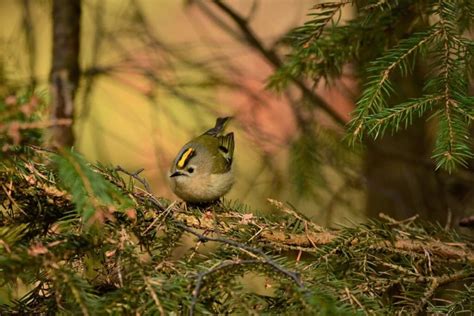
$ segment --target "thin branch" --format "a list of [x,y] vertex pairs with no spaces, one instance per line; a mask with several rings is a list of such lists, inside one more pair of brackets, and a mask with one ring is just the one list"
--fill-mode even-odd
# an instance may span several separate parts
[[145,170],[144,168],[141,168],[134,172],[133,173],[128,171],[124,169],[120,166],[118,166],[114,169],[117,171],[119,171],[128,175],[132,178],[136,180],[141,183],[144,187],[146,191],[146,192],[151,193],[151,190],[149,185],[145,178],[139,177],[139,174]]
[[212,241],[221,243],[229,245],[235,248],[247,251],[251,253],[259,256],[262,258],[262,262],[270,265],[276,270],[281,273],[287,276],[295,282],[300,288],[304,288],[303,284],[299,276],[296,272],[288,271],[265,254],[262,250],[248,246],[242,243],[236,242],[236,241],[219,237],[209,237],[199,233],[184,224],[184,223],[179,222],[175,224],[182,229],[192,234],[198,238],[202,242]]
[[417,315],[424,310],[425,306],[428,302],[434,295],[439,287],[448,284],[458,281],[462,280],[472,275],[472,273],[466,273],[466,271],[460,271],[451,275],[444,275],[437,277],[430,277],[430,284],[425,293],[415,308],[412,314]]
[[[142,184],[145,188],[144,195],[137,192],[133,192],[132,195],[142,201],[146,201],[150,203],[154,206],[161,212],[166,212],[166,210],[158,200],[152,193],[149,185],[145,178],[139,177],[139,174],[145,169],[140,169],[133,173],[127,171],[121,167],[117,165],[116,170],[124,173],[128,175],[132,178],[135,179]],[[113,182],[116,185],[124,189],[122,185],[113,180],[108,174],[102,173],[108,180]]]

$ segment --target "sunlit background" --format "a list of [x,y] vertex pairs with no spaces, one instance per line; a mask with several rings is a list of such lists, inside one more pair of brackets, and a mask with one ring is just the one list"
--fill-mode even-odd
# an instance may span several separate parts
[[[302,68],[295,76],[297,81],[280,90],[269,86],[270,79],[285,61],[285,57],[292,52],[288,37],[291,31],[308,20],[317,0],[223,0],[233,11],[227,11],[211,0],[82,0],[80,53],[81,81],[75,99],[75,150],[83,154],[92,163],[98,162],[112,167],[119,166],[131,172],[140,170],[156,196],[177,200],[168,185],[168,171],[174,157],[186,142],[214,126],[217,117],[234,116],[227,131],[233,131],[236,139],[234,166],[237,182],[225,198],[234,211],[281,214],[267,200],[275,199],[300,212],[316,223],[328,227],[349,226],[381,216],[386,224],[405,223],[407,228],[416,216],[441,223],[443,228],[456,227],[463,216],[472,214],[474,198],[474,161],[469,168],[451,173],[435,169],[431,155],[436,132],[436,120],[415,120],[413,126],[376,140],[366,138],[353,146],[348,145],[345,128],[361,92],[361,83],[367,79],[363,68],[389,47],[382,44],[372,50],[370,43],[356,51],[362,55],[346,57],[338,80],[306,77],[311,71]],[[48,122],[49,79],[52,63],[52,0],[0,0],[0,98],[4,98],[0,112],[0,161],[4,152],[3,133],[12,143],[19,142],[19,123],[1,111],[14,103],[16,112],[26,111],[29,116],[38,104],[46,104],[41,122]],[[417,95],[424,72],[409,77],[394,75],[395,97],[387,101],[387,107]],[[246,273],[242,278],[244,285],[261,295],[275,295],[271,280],[258,273]],[[181,259],[190,248],[201,253],[212,252],[215,245],[196,243],[193,235],[183,235],[179,246],[173,249],[172,258]],[[392,20],[394,45],[420,21],[406,13],[408,22],[397,16]],[[327,26],[342,25],[357,14],[355,6],[347,5],[341,12],[327,21]],[[28,287],[19,282],[16,297],[21,297]],[[365,33],[358,42],[351,37],[347,44],[356,46],[366,40]],[[425,250],[430,279],[432,275],[430,253]],[[338,123],[328,112],[336,113]],[[281,226],[293,224],[282,220]],[[295,261],[300,262],[301,249]],[[26,94],[30,99],[19,101]]]
[[[258,212],[271,210],[266,198],[286,201],[321,224],[342,223],[361,220],[364,203],[361,185],[357,180],[360,167],[358,154],[339,144],[343,133],[329,118],[315,110],[304,114],[313,116],[320,140],[303,143],[303,136],[297,127],[294,108],[301,107],[300,94],[296,89],[278,93],[265,88],[268,78],[276,68],[256,47],[249,47],[240,29],[223,13],[204,1],[148,0],[117,0],[99,1],[85,0],[82,7],[81,54],[82,81],[76,98],[75,148],[90,160],[120,166],[132,171],[144,168],[144,175],[157,195],[176,200],[167,183],[167,174],[171,161],[184,143],[213,126],[216,116],[235,116],[228,128],[236,133],[236,155],[235,160],[236,184],[226,198],[243,202]],[[29,81],[40,95],[47,95],[52,46],[51,1],[24,1],[0,0],[0,40],[2,54],[0,63],[2,76],[12,87]],[[248,21],[251,29],[264,45],[284,56],[286,52],[282,42],[283,36],[296,26],[302,24],[314,1],[267,0],[263,1],[239,0],[228,3]],[[316,87],[319,95],[348,120],[357,87],[349,77],[339,85],[345,89],[329,89],[323,82]]]

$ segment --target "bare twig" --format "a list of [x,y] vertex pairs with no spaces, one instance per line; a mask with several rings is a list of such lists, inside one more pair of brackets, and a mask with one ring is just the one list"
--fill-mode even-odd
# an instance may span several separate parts
[[[152,193],[149,185],[145,178],[139,177],[139,174],[145,169],[140,169],[133,173],[127,171],[121,167],[117,165],[116,170],[124,173],[135,179],[139,182],[145,187],[145,192],[144,190],[142,195],[137,192],[133,192],[132,195],[142,201],[148,201],[154,206],[161,212],[166,212],[166,210],[163,206],[158,200]],[[113,180],[109,175],[102,173],[105,176],[116,185],[123,188],[121,184]]]
[[392,225],[399,225],[407,223],[410,223],[416,220],[419,216],[418,214],[406,219],[398,221],[387,215],[383,213],[379,213],[379,217],[387,221]]
[[229,245],[235,248],[247,251],[255,255],[258,255],[262,260],[262,262],[267,264],[271,266],[276,270],[292,279],[298,286],[298,287],[303,288],[303,284],[298,274],[294,272],[287,270],[273,260],[265,254],[262,250],[248,246],[242,243],[236,242],[236,241],[219,237],[209,237],[199,233],[187,226],[183,223],[176,223],[177,226],[190,233],[197,237],[200,241],[204,242],[211,241],[217,242]]
[[[145,234],[161,219],[163,219],[163,221],[175,206],[176,205],[176,201],[175,201],[169,205],[164,212],[163,212],[158,216],[154,219],[154,220],[143,232],[143,234]],[[162,223],[156,228],[157,230],[161,227]]]
[[325,231],[322,227],[311,221],[302,214],[286,206],[285,206],[283,202],[268,198],[267,201],[278,209],[287,214],[303,222],[317,231]]
[[117,166],[115,170],[118,171],[122,172],[128,175],[132,178],[136,180],[143,185],[146,191],[146,192],[151,193],[151,190],[149,185],[145,178],[139,177],[139,174],[144,171],[144,168],[141,168],[134,172],[133,173],[128,171],[124,169],[120,166]]
[[345,287],[345,292],[347,296],[350,301],[351,305],[355,305],[364,311],[365,315],[369,315],[369,314],[365,308],[356,297],[355,295],[351,293],[348,287]]

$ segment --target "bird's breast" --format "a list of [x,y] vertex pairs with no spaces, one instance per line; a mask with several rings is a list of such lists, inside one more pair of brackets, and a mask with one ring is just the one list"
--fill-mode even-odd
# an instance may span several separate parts
[[171,178],[171,187],[175,194],[184,200],[190,202],[206,202],[216,200],[220,198],[230,190],[234,182],[233,171],[228,171],[230,172],[219,174],[197,175],[193,177],[183,176],[175,177]]

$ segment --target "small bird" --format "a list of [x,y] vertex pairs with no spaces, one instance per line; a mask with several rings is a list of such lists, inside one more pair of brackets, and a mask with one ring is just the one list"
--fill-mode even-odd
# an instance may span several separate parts
[[234,146],[234,135],[232,132],[225,135],[223,133],[226,124],[231,117],[223,117],[216,120],[215,126],[199,136],[193,139],[183,146],[176,157],[171,167],[169,174],[170,183],[172,191],[184,201],[198,204],[209,203],[217,200],[228,192],[231,188],[234,182],[234,177],[232,169]]

